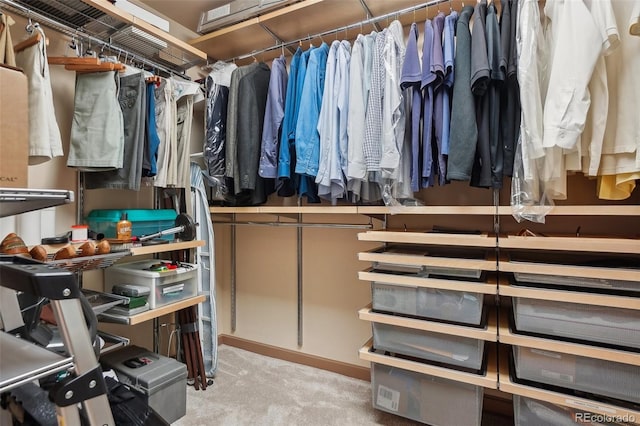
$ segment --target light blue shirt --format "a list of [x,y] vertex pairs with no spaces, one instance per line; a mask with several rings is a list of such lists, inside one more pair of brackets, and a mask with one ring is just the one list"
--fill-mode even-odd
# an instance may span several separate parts
[[320,154],[318,174],[315,181],[318,185],[318,195],[333,202],[345,196],[346,190],[345,176],[347,172],[348,150],[347,120],[349,99],[349,68],[351,49],[349,42],[336,40],[332,44],[328,55],[323,99],[318,126],[320,137]]
[[295,173],[316,177],[319,165],[319,134],[317,130],[324,88],[327,58],[329,51],[328,45],[323,42],[321,46],[311,51],[305,75],[295,137],[296,155],[296,162]]
[[261,152],[259,164],[259,176],[266,178],[276,178],[279,153],[280,131],[284,116],[285,99],[288,80],[285,57],[282,56],[273,60],[271,71],[268,94],[263,126],[263,130],[261,142]]

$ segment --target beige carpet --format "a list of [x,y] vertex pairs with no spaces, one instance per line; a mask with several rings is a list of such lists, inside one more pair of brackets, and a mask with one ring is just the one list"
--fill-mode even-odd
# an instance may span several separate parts
[[[371,425],[402,426],[415,425],[419,423],[373,409],[371,405],[371,392],[370,383],[329,372],[256,354],[229,346],[219,346],[218,372],[213,384],[204,391],[197,391],[189,386],[187,392],[187,415],[172,425],[179,426],[240,426],[244,425],[259,426],[267,425],[288,426],[350,426]],[[482,424],[496,424],[492,422]]]

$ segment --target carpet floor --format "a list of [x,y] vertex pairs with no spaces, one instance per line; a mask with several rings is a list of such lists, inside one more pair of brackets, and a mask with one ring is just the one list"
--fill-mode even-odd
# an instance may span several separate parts
[[[204,391],[197,391],[189,385],[187,389],[187,415],[172,424],[176,426],[265,426],[269,425],[286,426],[363,426],[367,425],[406,426],[420,424],[410,420],[377,410],[372,408],[371,387],[369,382],[306,366],[264,356],[229,346],[224,345],[219,347],[217,374],[213,383]],[[482,425],[499,424],[490,420]]]

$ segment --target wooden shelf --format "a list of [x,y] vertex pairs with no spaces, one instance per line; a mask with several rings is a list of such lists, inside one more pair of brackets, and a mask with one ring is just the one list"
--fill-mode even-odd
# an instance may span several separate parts
[[369,341],[359,351],[360,359],[367,361],[399,368],[424,374],[492,389],[498,389],[498,383],[497,357],[494,349],[489,347],[489,357],[486,374],[480,375],[446,368],[424,363],[378,354],[371,352],[373,342]]
[[515,286],[505,282],[501,282],[499,288],[499,295],[505,296],[554,301],[607,307],[640,310],[640,297],[630,297],[572,291]]
[[634,418],[636,422],[640,421],[640,411],[632,410],[600,402],[552,391],[532,387],[516,383],[511,380],[509,365],[509,356],[508,351],[504,350],[500,355],[499,389],[504,392],[522,396],[539,400],[562,406],[608,416],[618,416],[630,418]]
[[412,244],[420,244],[448,246],[462,246],[492,248],[496,248],[496,241],[495,237],[484,234],[477,235],[436,233],[418,232],[384,231],[370,231],[358,234],[359,241],[369,241],[399,243]]
[[188,241],[175,242],[164,244],[136,247],[130,249],[132,256],[145,255],[189,249],[204,246],[205,242],[202,240],[194,240]]
[[[210,213],[268,213],[272,214],[287,213],[348,214],[373,215],[397,214],[402,215],[467,215],[490,216],[497,214],[501,216],[512,216],[511,206],[474,205],[439,205],[390,207],[384,206],[358,206],[354,205],[336,206],[327,205],[303,206],[273,206],[233,207],[210,207]],[[640,206],[632,205],[572,205],[570,206],[556,206],[547,214],[551,216],[640,216]]]
[[499,236],[499,248],[564,251],[591,252],[604,252],[626,254],[640,254],[640,239],[631,239],[596,237],[546,237],[514,236],[510,235],[505,237]]
[[545,338],[522,335],[513,332],[509,324],[508,313],[502,312],[500,317],[499,338],[500,343],[537,349],[551,351],[592,358],[640,366],[640,354],[632,352],[568,342]]
[[368,271],[358,271],[358,276],[359,280],[412,287],[432,288],[436,289],[487,294],[497,294],[497,281],[495,276],[488,278],[487,283],[468,281],[463,281],[434,278],[397,275],[378,272],[372,272]]
[[123,317],[123,321],[118,321],[103,319],[99,320],[102,322],[111,322],[129,325],[134,325],[142,323],[152,319],[160,317],[188,307],[196,305],[205,301],[207,296],[203,295],[199,295],[197,296],[186,299],[164,306],[146,311],[139,314],[128,317]]
[[377,248],[369,251],[358,253],[358,259],[362,261],[375,262],[386,264],[408,265],[415,266],[425,266],[474,270],[496,271],[496,259],[486,259],[488,260],[432,256],[428,255],[423,256],[417,255],[405,254],[394,252],[381,252],[382,248]]
[[505,259],[499,261],[498,269],[502,272],[525,273],[532,274],[564,276],[610,280],[632,281],[636,281],[640,280],[640,271],[630,269],[567,265],[543,263],[541,262],[513,262]]
[[448,324],[440,322],[409,318],[393,315],[384,314],[374,312],[369,306],[358,310],[359,319],[367,321],[427,331],[431,332],[487,341],[497,342],[497,315],[494,309],[490,310],[487,327],[483,328],[477,328]]

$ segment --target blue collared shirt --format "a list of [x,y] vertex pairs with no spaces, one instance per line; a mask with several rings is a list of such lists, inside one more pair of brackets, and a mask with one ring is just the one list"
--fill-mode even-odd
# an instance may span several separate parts
[[295,136],[295,128],[297,117],[297,109],[299,100],[298,83],[300,76],[305,77],[300,71],[301,66],[304,62],[303,58],[307,52],[303,53],[301,48],[298,48],[292,58],[287,86],[284,115],[283,119],[278,160],[278,169],[277,174],[279,178],[291,178],[291,153],[290,144],[293,144]]
[[296,137],[295,141],[296,151],[296,162],[295,173],[311,176],[316,176],[319,164],[319,133],[317,129],[324,87],[327,58],[329,50],[328,45],[323,42],[321,46],[311,51],[303,85],[302,96],[296,129]]

